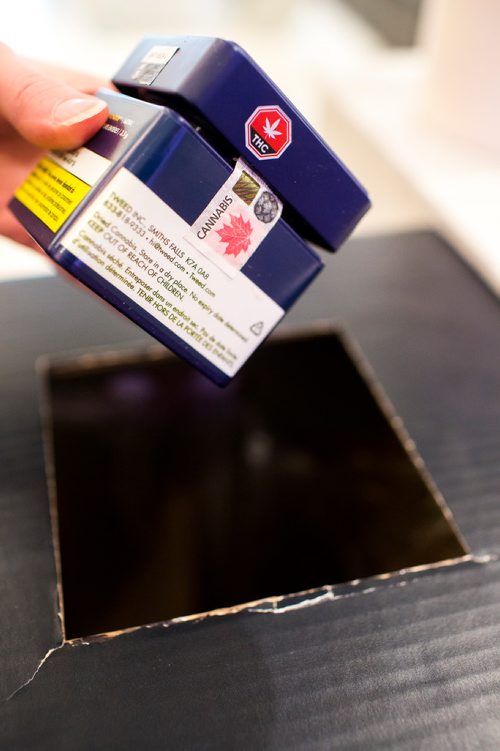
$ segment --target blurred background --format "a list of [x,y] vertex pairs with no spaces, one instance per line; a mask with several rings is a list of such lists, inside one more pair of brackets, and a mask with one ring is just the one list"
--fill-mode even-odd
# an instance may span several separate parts
[[[143,34],[191,34],[226,37],[240,43],[272,77],[367,188],[375,205],[354,234],[375,234],[433,228],[442,233],[497,293],[500,289],[500,45],[496,36],[500,27],[500,0],[199,0],[139,0],[26,0],[10,5],[9,14],[3,14],[1,38],[20,54],[85,70],[109,79]],[[0,237],[0,280],[55,273],[48,261]]]

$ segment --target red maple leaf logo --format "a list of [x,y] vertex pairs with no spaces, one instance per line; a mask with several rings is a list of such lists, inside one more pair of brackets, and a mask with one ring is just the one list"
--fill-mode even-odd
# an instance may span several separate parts
[[216,230],[222,242],[227,244],[224,254],[236,256],[240,253],[247,250],[250,244],[250,237],[253,230],[250,221],[246,221],[242,216],[230,215],[230,224],[224,224],[221,230]]

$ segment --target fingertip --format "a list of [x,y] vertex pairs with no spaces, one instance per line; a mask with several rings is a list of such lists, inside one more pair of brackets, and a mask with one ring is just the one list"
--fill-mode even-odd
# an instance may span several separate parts
[[106,121],[108,114],[107,104],[97,97],[84,94],[70,87],[36,75],[27,74],[13,97],[3,102],[5,114],[16,130],[29,142],[42,149],[71,149],[80,146],[98,131]]
[[40,128],[38,144],[44,148],[67,149],[79,147],[93,136],[106,122],[108,115],[108,108],[105,102],[95,97],[79,97],[58,102],[53,109],[51,119],[46,128]]
[[89,93],[83,93],[75,87],[39,72],[16,55],[7,47],[0,42],[0,113],[27,141],[41,148],[75,148],[81,145],[93,135],[107,120],[107,106],[105,102]]
[[52,113],[52,117],[55,124],[68,127],[72,126],[91,119],[106,110],[106,102],[93,97],[77,97],[65,100],[56,104]]

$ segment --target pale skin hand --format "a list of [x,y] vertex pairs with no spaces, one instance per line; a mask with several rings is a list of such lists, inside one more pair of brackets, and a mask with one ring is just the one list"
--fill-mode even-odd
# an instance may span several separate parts
[[107,83],[88,75],[23,59],[17,56],[7,47],[0,43],[0,234],[34,247],[33,242],[6,207],[12,195],[47,149],[69,149],[78,147],[91,137],[106,121],[108,112],[105,103],[91,95],[99,88]]

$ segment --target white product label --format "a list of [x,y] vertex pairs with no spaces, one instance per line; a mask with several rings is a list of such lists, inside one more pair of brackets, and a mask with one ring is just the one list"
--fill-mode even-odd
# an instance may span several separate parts
[[178,49],[176,46],[162,45],[153,45],[142,59],[141,63],[148,63],[165,65],[173,56]]
[[235,277],[280,218],[282,211],[282,204],[260,177],[239,158],[233,172],[194,223],[185,239],[210,259],[230,277]]
[[110,160],[85,147],[83,147],[69,151],[54,151],[50,152],[50,157],[53,162],[64,168],[84,182],[91,186],[95,184],[108,168],[111,164]]
[[162,45],[155,45],[150,48],[146,54],[141,60],[137,68],[131,77],[141,85],[150,85],[174,55],[179,48],[174,46]]
[[122,168],[64,235],[61,240],[65,248],[141,307],[228,376],[232,377],[284,314],[283,309],[239,271],[232,279],[208,258],[184,240],[190,229],[188,224],[150,189],[129,171]]

